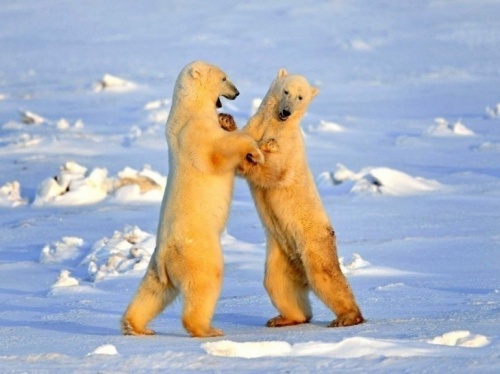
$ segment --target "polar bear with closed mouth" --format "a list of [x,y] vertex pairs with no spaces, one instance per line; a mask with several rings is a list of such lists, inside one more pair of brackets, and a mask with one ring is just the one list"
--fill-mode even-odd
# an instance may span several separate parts
[[186,330],[194,337],[207,337],[224,335],[222,331],[211,326],[211,322],[221,288],[223,272],[223,259],[220,241],[220,236],[227,220],[234,181],[235,168],[244,159],[251,163],[262,163],[264,158],[255,141],[247,134],[226,126],[223,117],[219,118],[216,108],[221,106],[220,95],[234,100],[239,92],[223,71],[217,67],[202,61],[196,61],[185,66],[179,75],[175,84],[171,109],[166,126],[166,134],[169,151],[169,170],[166,189],[162,203],[155,250],[145,275],[122,318],[121,325],[123,333],[129,335],[150,335],[155,333],[146,326],[154,318],[181,293],[183,297],[182,323]]
[[323,206],[312,175],[307,163],[305,148],[300,126],[300,122],[309,104],[318,92],[317,88],[311,87],[304,77],[297,75],[288,75],[285,69],[280,69],[258,110],[243,129],[258,142],[265,155],[265,161],[262,165],[245,160],[239,167],[239,173],[246,178],[267,234],[267,249],[264,285],[279,315],[269,320],[266,326],[273,327],[285,326],[308,322],[313,317],[308,294],[311,289],[338,317],[328,326],[332,327],[353,325],[365,322],[347,281],[340,268],[337,253],[335,233]]

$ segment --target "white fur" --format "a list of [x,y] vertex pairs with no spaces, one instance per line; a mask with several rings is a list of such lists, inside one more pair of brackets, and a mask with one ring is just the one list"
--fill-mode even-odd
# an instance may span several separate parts
[[181,293],[184,307],[182,320],[185,328],[191,335],[201,337],[222,335],[222,331],[211,327],[211,321],[222,284],[223,263],[220,236],[226,224],[233,187],[235,167],[246,157],[258,162],[263,162],[263,156],[250,136],[239,131],[228,132],[220,128],[216,104],[221,95],[234,100],[238,93],[235,86],[219,68],[201,61],[196,61],[184,67],[176,81],[171,109],[166,128],[166,135],[169,148],[169,173],[161,210],[157,236],[157,245],[146,274],[122,320],[122,329],[125,334],[153,334],[146,325]]

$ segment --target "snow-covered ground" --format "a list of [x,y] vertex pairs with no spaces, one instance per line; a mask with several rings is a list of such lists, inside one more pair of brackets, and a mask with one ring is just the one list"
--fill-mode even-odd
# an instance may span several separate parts
[[[500,23],[500,2],[488,0],[464,1],[427,0],[419,1],[209,1],[122,0],[52,1],[3,0],[0,12],[0,369],[6,372],[193,372],[331,372],[335,371],[392,372],[500,372]],[[180,323],[180,301],[154,320],[155,337],[127,337],[120,335],[118,321],[136,288],[154,247],[160,203],[168,168],[164,130],[174,81],[182,66],[195,59],[205,59],[225,69],[242,94],[224,107],[243,126],[280,67],[304,75],[321,89],[302,124],[310,164],[338,237],[339,257],[368,323],[348,328],[325,328],[334,315],[313,298],[314,318],[310,324],[278,329],[265,328],[265,321],[276,314],[263,288],[264,235],[245,181],[237,180],[227,231],[222,238],[226,265],[223,289],[213,323],[226,332],[224,338],[190,339]]]

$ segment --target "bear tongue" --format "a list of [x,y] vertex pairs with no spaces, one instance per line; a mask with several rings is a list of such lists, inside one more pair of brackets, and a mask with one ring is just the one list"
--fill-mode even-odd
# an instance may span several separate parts
[[220,100],[220,98],[217,98],[216,104],[216,108],[222,108],[222,104]]

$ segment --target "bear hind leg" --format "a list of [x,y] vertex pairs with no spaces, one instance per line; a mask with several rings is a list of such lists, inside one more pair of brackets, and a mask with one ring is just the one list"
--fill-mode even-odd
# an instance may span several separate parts
[[[182,291],[184,300],[182,318],[182,322],[184,327],[192,337],[215,337],[224,335],[223,331],[212,326],[212,319],[220,292],[222,285],[222,271],[214,271],[214,269],[204,269],[194,278],[183,280],[184,285]],[[200,274],[205,274],[201,278]]]
[[305,275],[298,269],[291,264],[289,259],[280,248],[277,242],[272,237],[268,241],[268,250],[266,262],[266,268],[264,284],[273,304],[280,313],[279,315],[269,320],[266,325],[269,327],[279,327],[300,324],[309,322],[312,317],[312,313],[308,295],[309,289]]
[[170,282],[166,285],[161,283],[152,270],[148,269],[147,273],[141,282],[137,291],[134,297],[130,303],[121,320],[121,330],[124,335],[155,335],[154,331],[146,327],[148,323],[164,310],[166,306],[172,302],[178,294],[178,291]]
[[[357,304],[347,280],[342,272],[338,261],[335,243],[330,236],[323,241],[316,241],[314,245],[310,245],[305,250],[303,256],[304,266],[312,289],[319,298],[335,313],[337,317],[328,327],[334,327],[349,326],[359,324],[365,321]],[[325,254],[325,247],[329,250]]]

